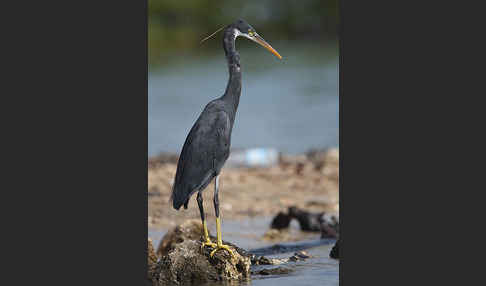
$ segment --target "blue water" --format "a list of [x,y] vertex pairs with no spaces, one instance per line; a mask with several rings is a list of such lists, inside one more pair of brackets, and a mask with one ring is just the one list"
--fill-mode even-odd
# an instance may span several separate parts
[[[339,125],[338,66],[338,48],[317,45],[293,46],[284,43],[272,44],[283,57],[282,61],[277,59],[265,50],[251,44],[237,42],[237,48],[240,52],[243,75],[242,94],[233,130],[232,148],[271,147],[286,153],[302,153],[312,148],[335,147],[339,145],[338,132]],[[200,113],[208,102],[224,93],[228,77],[225,59],[222,51],[212,56],[174,56],[170,64],[160,68],[152,68],[149,74],[148,99],[148,152],[150,156],[163,152],[180,152],[187,134]]]

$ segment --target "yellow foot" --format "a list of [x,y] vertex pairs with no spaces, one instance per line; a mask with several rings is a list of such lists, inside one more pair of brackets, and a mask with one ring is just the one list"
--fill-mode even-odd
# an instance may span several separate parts
[[217,247],[210,253],[210,257],[214,257],[212,256],[219,250],[223,249],[228,251],[232,256],[234,258],[235,256],[232,250],[230,249],[228,245],[226,245],[220,244],[222,245],[218,245],[214,246]]
[[206,246],[213,247],[211,248],[216,248],[217,244],[212,242],[209,239],[207,240],[206,241],[201,243],[201,249],[202,249]]

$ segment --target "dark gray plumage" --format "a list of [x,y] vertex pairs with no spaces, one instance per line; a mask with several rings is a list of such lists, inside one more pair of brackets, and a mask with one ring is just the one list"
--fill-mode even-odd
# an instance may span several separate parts
[[204,190],[214,177],[218,175],[229,155],[229,151],[231,143],[231,134],[241,93],[241,72],[239,55],[235,48],[235,41],[236,35],[234,31],[235,27],[231,25],[224,30],[223,46],[225,51],[229,69],[230,76],[225,93],[220,97],[208,103],[191,129],[184,144],[178,163],[175,180],[172,193],[173,205],[174,209],[179,209],[183,203],[186,209],[190,197],[194,192]]
[[[222,243],[219,215],[219,203],[218,196],[219,174],[230,153],[231,139],[231,134],[240,97],[242,80],[239,54],[235,48],[235,39],[239,36],[243,36],[263,46],[280,58],[282,57],[266,42],[256,32],[250,25],[243,20],[239,20],[224,29],[223,38],[223,45],[229,70],[229,78],[225,93],[220,97],[208,103],[191,129],[186,139],[179,159],[171,197],[173,207],[178,210],[183,204],[186,209],[190,198],[197,191],[197,200],[204,229],[205,242],[201,245],[215,247],[211,256],[219,249],[225,249],[232,253],[230,249]],[[217,226],[217,244],[211,242],[208,234],[203,207],[202,191],[206,188],[213,178],[215,178],[214,204]]]
[[173,199],[173,207],[178,210],[183,203],[186,209],[190,197],[194,192],[204,190],[214,177],[218,175],[225,162],[229,155],[231,132],[234,120],[231,120],[229,115],[221,101],[215,100],[208,104],[192,128],[186,140],[180,156],[172,195]]

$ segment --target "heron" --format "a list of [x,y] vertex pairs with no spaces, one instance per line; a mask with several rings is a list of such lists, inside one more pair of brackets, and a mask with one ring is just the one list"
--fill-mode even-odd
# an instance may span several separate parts
[[[234,257],[234,252],[222,243],[222,237],[218,195],[219,191],[219,178],[220,172],[230,153],[231,135],[240,98],[242,83],[242,73],[240,63],[240,57],[235,47],[235,41],[237,37],[245,37],[264,47],[280,59],[282,58],[279,53],[258,34],[246,21],[240,19],[224,28],[223,37],[223,46],[229,71],[229,77],[226,89],[223,95],[207,104],[191,129],[186,139],[179,157],[175,178],[172,190],[171,199],[174,208],[178,211],[183,204],[186,210],[190,197],[197,192],[197,202],[203,227],[204,240],[201,245],[202,249],[207,246],[214,248],[210,254],[210,258],[219,250],[226,250]],[[214,178],[215,183],[213,200],[216,219],[217,243],[210,241],[204,212],[202,192]]]

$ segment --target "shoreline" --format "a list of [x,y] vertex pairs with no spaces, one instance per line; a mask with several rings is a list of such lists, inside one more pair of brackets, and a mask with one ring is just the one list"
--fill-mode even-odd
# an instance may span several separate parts
[[[290,205],[316,212],[323,211],[338,215],[339,209],[339,152],[336,147],[324,150],[314,150],[301,155],[280,155],[278,163],[270,167],[241,168],[225,167],[221,171],[219,196],[221,217],[228,220],[240,220],[250,217],[273,216],[282,211],[286,211]],[[148,159],[148,227],[153,230],[170,228],[188,219],[199,219],[200,217],[195,195],[190,199],[187,211],[183,207],[177,212],[169,203],[172,183],[175,175],[178,158],[177,154],[164,153]],[[203,203],[208,222],[215,220],[213,200],[214,181],[203,191]]]

